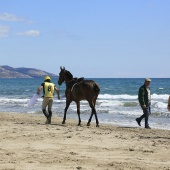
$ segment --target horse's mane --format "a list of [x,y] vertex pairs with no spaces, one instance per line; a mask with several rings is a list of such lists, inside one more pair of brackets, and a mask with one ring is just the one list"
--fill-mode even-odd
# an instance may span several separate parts
[[71,79],[73,79],[73,76],[69,71],[65,70],[66,74],[67,77]]

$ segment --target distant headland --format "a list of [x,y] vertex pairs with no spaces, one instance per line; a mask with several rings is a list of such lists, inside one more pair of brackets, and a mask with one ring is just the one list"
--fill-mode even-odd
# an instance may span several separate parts
[[14,68],[7,65],[2,65],[4,66],[0,66],[0,78],[39,78],[43,77],[47,75],[51,76],[49,77],[57,78],[58,76],[54,74],[41,70],[33,68],[28,68],[22,67],[18,68]]

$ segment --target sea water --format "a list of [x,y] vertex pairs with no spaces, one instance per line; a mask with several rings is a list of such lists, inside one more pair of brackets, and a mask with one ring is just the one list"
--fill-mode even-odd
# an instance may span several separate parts
[[[144,78],[90,78],[97,82],[100,86],[101,90],[96,103],[96,109],[98,116],[99,122],[102,123],[111,124],[128,127],[138,127],[135,119],[143,114],[138,101],[138,96],[137,96],[139,87],[144,84]],[[16,112],[28,114],[36,114],[43,115],[41,108],[43,98],[39,98],[36,103],[34,107],[28,107],[28,103],[31,97],[36,93],[37,89],[41,84],[44,80],[41,78],[33,79],[0,79],[0,112],[12,112],[15,114]],[[150,85],[151,91],[151,114],[149,118],[149,123],[152,128],[166,129],[170,130],[170,113],[167,109],[167,104],[170,92],[170,78],[152,78],[152,81]],[[65,93],[65,82],[60,87],[57,83],[58,79],[52,79],[53,83],[55,83],[60,92],[61,99],[58,101],[56,93],[55,96],[53,106],[53,116],[63,116],[65,106],[66,102]],[[88,102],[84,100],[85,101],[81,101],[80,112],[81,110],[81,119],[87,122],[89,118],[91,111]],[[67,112],[67,118],[72,118],[77,119],[76,105],[75,102],[72,102]],[[95,122],[95,117],[93,117],[92,121]],[[141,124],[144,126],[144,119]],[[41,90],[41,95],[43,95],[42,92]]]

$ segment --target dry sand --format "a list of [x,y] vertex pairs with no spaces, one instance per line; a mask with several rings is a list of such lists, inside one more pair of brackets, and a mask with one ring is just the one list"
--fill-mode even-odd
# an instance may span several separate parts
[[69,170],[73,169],[78,170],[120,170],[127,169],[134,170],[132,169],[147,170],[155,170],[159,169],[170,170],[170,130],[147,129],[136,127],[124,127],[100,124],[99,129],[92,123],[90,127],[86,127],[86,122],[82,122],[82,127],[77,127],[77,120],[73,120],[67,119],[66,124],[62,125],[62,117],[52,117],[52,125],[44,125],[45,117],[42,115],[38,115],[11,113],[0,113],[0,169],[9,170],[47,170]]

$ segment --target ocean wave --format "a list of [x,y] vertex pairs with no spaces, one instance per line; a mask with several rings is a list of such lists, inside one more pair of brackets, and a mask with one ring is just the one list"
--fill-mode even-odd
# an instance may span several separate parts
[[170,113],[166,112],[153,112],[151,115],[155,117],[161,117],[170,118]]
[[[138,102],[137,95],[132,95],[122,94],[120,95],[103,94],[99,95],[99,98],[96,103],[96,109],[99,113],[110,114],[116,114],[135,115],[140,115],[142,111]],[[42,98],[38,98],[37,103],[32,108],[28,108],[28,103],[30,99],[29,97],[25,98],[23,98],[23,96],[19,98],[16,96],[17,97],[13,98],[0,97],[0,104],[2,109],[7,109],[11,107],[14,111],[17,110],[17,111],[25,109],[24,111],[29,112],[29,111],[34,112],[33,110],[37,111],[38,109],[41,110],[42,101],[43,99]],[[168,94],[163,95],[153,94],[152,97],[151,108],[153,113],[160,113],[159,117],[160,116],[163,115],[162,112],[167,114],[168,110],[167,109],[167,100],[169,96]],[[58,100],[55,95],[53,106],[53,110],[54,109],[58,111],[63,112],[64,109],[66,105],[66,99],[64,98]],[[88,102],[84,100],[80,102],[80,109],[83,114],[91,113],[91,109]],[[77,107],[75,102],[72,102],[69,107],[69,112],[76,113],[77,111]]]
[[123,94],[119,95],[115,95],[105,94],[100,94],[98,97],[98,99],[127,99],[125,100],[130,99],[137,99],[137,95],[133,95],[135,96],[131,95]]
[[159,102],[152,102],[153,104],[152,105],[154,108],[165,109],[167,108],[167,103]]
[[13,99],[9,98],[0,98],[0,103],[26,103],[30,100],[28,99],[22,99],[24,98],[20,99],[14,98]]
[[[105,99],[109,100],[113,99],[117,99],[132,100],[138,100],[138,95],[134,95],[122,94],[118,95],[104,94],[99,94],[98,99]],[[155,93],[151,95],[151,99],[168,100],[169,96],[168,94],[155,94]]]
[[135,107],[139,105],[139,103],[137,102],[124,102],[123,106],[126,107]]
[[154,99],[158,99],[161,100],[159,99],[164,100],[168,100],[169,96],[168,94],[155,94],[155,93],[151,95],[151,98]]
[[117,100],[118,101],[114,100],[116,101],[105,100],[102,100],[101,105],[100,103],[100,107],[112,107],[121,106],[124,104],[122,102]]

